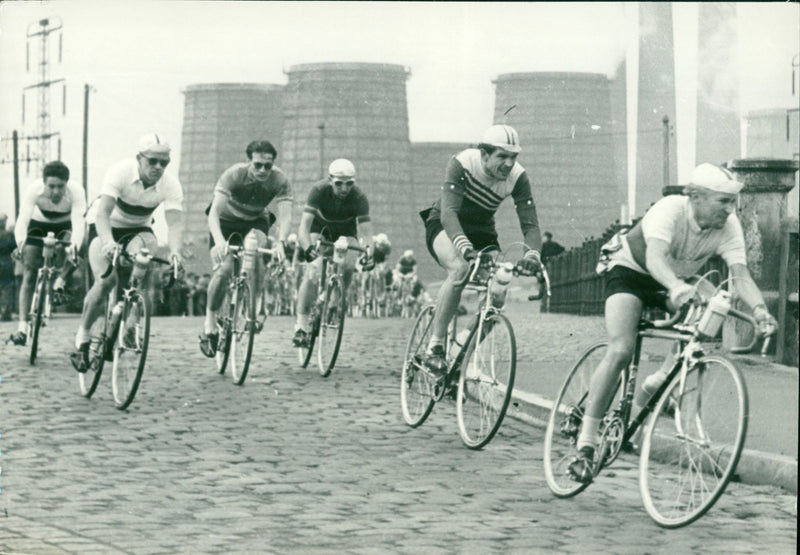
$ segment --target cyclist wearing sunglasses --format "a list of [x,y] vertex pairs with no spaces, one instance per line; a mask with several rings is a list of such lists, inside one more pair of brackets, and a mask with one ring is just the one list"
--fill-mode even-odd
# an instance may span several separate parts
[[527,171],[516,161],[520,150],[518,133],[509,125],[493,125],[487,129],[477,147],[464,150],[450,159],[440,199],[419,214],[425,223],[427,248],[433,257],[448,273],[439,291],[432,328],[432,334],[427,348],[426,363],[433,373],[442,374],[446,371],[444,344],[447,328],[458,308],[470,262],[476,258],[478,250],[492,246],[499,248],[494,221],[494,215],[501,202],[509,196],[513,198],[525,243],[529,248],[523,259],[530,273],[540,267],[541,235]]
[[[234,235],[238,244],[253,229],[261,248],[267,245],[269,228],[275,217],[266,209],[272,203],[277,204],[279,225],[277,255],[278,259],[286,259],[286,241],[290,232],[292,213],[292,191],[287,176],[274,163],[278,152],[269,141],[261,140],[249,143],[245,151],[249,162],[234,164],[223,173],[216,185],[212,202],[207,210],[210,235],[210,254],[213,267],[213,275],[208,287],[205,324],[199,338],[201,352],[210,359],[216,355],[218,338],[217,323],[217,314],[223,302],[227,283],[233,270],[233,260],[226,252],[228,241]],[[256,257],[256,273],[254,281],[257,287],[262,287],[263,263],[260,257]]]
[[75,338],[76,351],[71,354],[72,365],[80,372],[88,367],[89,330],[97,318],[102,315],[105,300],[118,279],[115,273],[102,279],[118,243],[127,248],[132,254],[144,247],[156,253],[158,243],[151,226],[155,209],[163,203],[168,230],[168,243],[172,259],[180,263],[181,259],[180,251],[183,239],[183,189],[177,178],[164,172],[170,161],[171,150],[165,136],[155,133],[148,133],[140,138],[137,156],[117,162],[105,174],[98,197],[92,202],[87,215],[89,226],[89,248],[88,257],[95,281],[85,298],[81,323]]
[[[16,254],[23,262],[24,272],[19,294],[19,325],[17,333],[8,338],[16,345],[25,345],[27,338],[28,315],[37,273],[44,263],[42,238],[50,231],[60,238],[64,233],[71,233],[71,243],[65,256],[63,270],[54,280],[53,290],[56,295],[63,293],[65,282],[74,267],[67,262],[79,249],[83,241],[85,224],[84,217],[86,206],[84,188],[78,184],[69,181],[70,172],[67,166],[58,160],[46,164],[43,169],[43,178],[28,186],[22,199],[18,218],[14,231],[17,247]],[[59,259],[62,251],[58,249]]]
[[[304,250],[308,264],[298,292],[297,318],[293,343],[295,347],[307,347],[310,308],[316,293],[321,267],[321,259],[315,249],[315,245],[319,236],[328,241],[334,241],[342,236],[346,237],[351,246],[357,247],[359,235],[363,238],[368,253],[373,253],[373,238],[368,199],[356,184],[356,170],[352,162],[346,159],[337,159],[330,164],[328,177],[316,183],[310,191],[304,209],[298,231],[299,246]],[[357,256],[354,251],[349,250],[343,266],[344,290],[348,290],[354,270]],[[364,267],[368,270],[372,261],[368,261]]]

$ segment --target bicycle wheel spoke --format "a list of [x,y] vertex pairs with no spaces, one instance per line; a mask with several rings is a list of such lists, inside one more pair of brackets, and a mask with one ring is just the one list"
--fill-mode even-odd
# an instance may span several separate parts
[[333,369],[338,356],[342,337],[345,318],[345,294],[342,282],[338,279],[331,279],[326,286],[325,300],[322,306],[322,314],[319,334],[318,357],[318,364],[320,375],[326,378]]
[[[728,361],[720,357],[705,357],[688,371],[682,393],[679,377],[674,379],[656,406],[645,431],[640,468],[640,488],[644,504],[652,518],[661,526],[672,528],[689,524],[707,512],[723,492],[735,469],[746,436],[747,408],[747,397],[744,383],[738,370]],[[664,410],[668,403],[676,403],[674,414]]]
[[429,374],[421,369],[421,357],[424,353],[430,336],[434,311],[433,307],[429,306],[419,314],[412,330],[406,349],[401,376],[401,404],[404,420],[410,426],[415,427],[421,425],[429,415],[434,405],[434,384]]
[[138,291],[132,291],[127,300],[121,316],[119,330],[115,339],[114,356],[112,375],[112,391],[117,408],[121,410],[127,408],[134,398],[139,387],[145,366],[149,337],[150,313],[149,297]]
[[232,377],[237,386],[243,384],[248,372],[252,354],[254,335],[254,326],[255,312],[248,283],[246,281],[241,284],[237,297],[236,304],[231,327],[232,335],[230,347],[230,361]]
[[516,360],[516,349],[513,331],[509,322],[503,315],[495,314],[488,317],[483,323],[484,329],[474,334],[472,340],[465,348],[467,353],[462,365],[457,402],[457,413],[462,441],[469,447],[475,449],[483,447],[493,438],[503,421],[513,390]]

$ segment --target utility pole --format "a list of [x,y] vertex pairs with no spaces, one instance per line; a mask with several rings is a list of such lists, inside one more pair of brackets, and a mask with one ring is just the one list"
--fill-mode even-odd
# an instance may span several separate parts
[[14,130],[12,135],[13,149],[13,178],[14,184],[15,210],[14,217],[15,223],[19,214],[20,206],[19,170],[18,138],[18,134],[16,130]]
[[84,107],[83,130],[82,170],[82,182],[86,199],[88,203],[88,129],[89,107],[89,95],[92,88],[89,84],[84,84]]
[[[25,91],[32,89],[38,89],[38,112],[37,116],[38,144],[38,150],[36,157],[40,171],[50,158],[50,139],[60,134],[51,132],[50,127],[51,120],[50,113],[50,87],[55,84],[62,83],[62,111],[65,116],[66,108],[66,95],[65,82],[63,78],[51,80],[49,75],[50,71],[48,35],[62,29],[62,23],[60,18],[55,18],[54,22],[47,18],[29,24],[27,32],[26,67],[30,72],[30,43],[33,38],[40,37],[39,75],[39,82],[29,85],[23,89],[22,106],[22,121],[25,122]],[[62,36],[59,32],[58,53],[58,62],[61,63],[62,57]],[[60,142],[59,138],[58,158],[60,158]]]

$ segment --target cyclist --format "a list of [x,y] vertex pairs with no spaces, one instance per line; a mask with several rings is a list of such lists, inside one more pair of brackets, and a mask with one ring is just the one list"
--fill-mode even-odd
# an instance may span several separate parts
[[[321,267],[321,261],[315,248],[316,240],[321,237],[328,241],[334,241],[340,237],[346,237],[350,246],[358,246],[358,234],[362,235],[368,253],[372,252],[373,242],[368,200],[362,191],[355,185],[356,177],[356,170],[352,162],[346,159],[336,159],[329,165],[329,177],[316,183],[310,190],[299,226],[298,236],[300,246],[304,249],[305,257],[308,263],[298,293],[297,318],[293,343],[295,347],[308,347],[309,310],[316,293]],[[355,255],[349,250],[343,267],[344,289],[347,292],[355,267]],[[364,271],[369,271],[371,260],[364,265]]]
[[53,285],[54,296],[63,293],[66,280],[74,266],[67,261],[77,253],[82,243],[85,230],[84,215],[87,208],[83,186],[69,181],[70,172],[67,166],[59,161],[51,161],[44,166],[42,178],[29,185],[22,199],[18,218],[14,231],[17,248],[17,256],[22,256],[23,266],[23,276],[19,294],[19,324],[17,333],[8,338],[16,345],[25,345],[27,338],[28,319],[31,300],[38,270],[43,264],[42,238],[52,231],[57,236],[64,232],[71,232],[71,243],[67,248],[67,254],[62,271],[56,278]]
[[[291,224],[292,206],[292,193],[288,178],[281,169],[274,165],[278,152],[268,140],[250,142],[245,149],[249,162],[234,164],[221,175],[214,190],[214,197],[207,211],[210,236],[209,241],[213,275],[208,286],[206,314],[204,328],[199,338],[201,353],[210,358],[216,355],[218,338],[217,325],[217,314],[224,299],[226,286],[233,270],[233,258],[226,253],[227,242],[233,233],[243,237],[252,231],[258,240],[259,247],[263,249],[267,244],[272,215],[266,208],[274,200],[277,205],[279,224],[279,242],[276,246],[277,256],[281,262],[285,259],[284,243],[288,237]],[[263,263],[261,256],[256,256],[255,282],[257,288],[262,285]],[[255,290],[255,298],[261,292]]]
[[470,263],[478,255],[476,250],[491,246],[499,249],[493,216],[504,198],[513,197],[525,244],[529,247],[522,260],[526,270],[532,272],[540,268],[541,237],[535,205],[527,172],[517,161],[520,150],[518,133],[509,125],[493,125],[486,130],[479,145],[462,151],[450,159],[440,198],[430,207],[419,213],[425,223],[427,248],[440,266],[447,270],[447,276],[439,291],[429,344],[426,353],[426,364],[435,375],[443,375],[446,371],[444,341],[449,323],[457,311]]
[[394,270],[393,277],[393,288],[398,289],[402,279],[410,279],[416,282],[417,272],[417,264],[413,250],[409,249],[404,251],[403,255],[399,258]]
[[[761,293],[751,277],[746,265],[745,246],[741,225],[735,213],[738,194],[742,186],[727,169],[705,163],[695,167],[684,195],[673,195],[661,198],[629,232],[620,232],[602,247],[597,271],[605,277],[605,322],[608,335],[608,350],[591,378],[585,414],[577,442],[578,455],[568,468],[573,479],[585,483],[593,480],[592,467],[600,423],[612,399],[619,374],[632,357],[638,325],[644,306],[675,310],[691,299],[693,288],[686,282],[713,254],[719,254],[727,264],[738,296],[753,309],[753,314],[763,332],[769,332],[777,323],[767,310]],[[672,363],[668,358],[658,374],[662,383]],[[636,405],[645,405],[642,393],[637,392]]]
[[97,318],[102,315],[105,299],[118,280],[113,271],[108,277],[102,277],[118,244],[134,253],[132,242],[137,250],[143,246],[153,252],[157,251],[158,243],[151,226],[153,213],[159,205],[163,204],[168,228],[168,242],[171,259],[178,265],[181,261],[180,249],[183,239],[183,189],[177,178],[164,171],[170,161],[170,146],[163,134],[149,133],[140,137],[137,156],[122,160],[110,167],[104,178],[99,195],[92,203],[86,216],[89,224],[89,241],[88,258],[95,281],[85,297],[81,322],[75,337],[76,351],[71,354],[71,361],[77,372],[85,372],[89,365],[89,353],[90,329]]
[[285,259],[293,265],[295,264],[296,260],[300,253],[297,243],[297,234],[291,232],[288,236],[284,246]]

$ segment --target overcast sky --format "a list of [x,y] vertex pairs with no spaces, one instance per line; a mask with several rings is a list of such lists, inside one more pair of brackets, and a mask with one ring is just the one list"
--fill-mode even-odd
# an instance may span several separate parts
[[[62,133],[62,158],[73,170],[74,179],[80,180],[84,83],[94,86],[90,102],[90,194],[97,187],[108,164],[134,153],[137,137],[151,129],[167,134],[175,147],[174,160],[179,161],[183,103],[182,88],[195,83],[239,82],[286,83],[285,68],[298,63],[338,61],[395,63],[411,69],[407,87],[411,141],[474,141],[492,119],[494,91],[491,82],[500,73],[534,71],[578,71],[610,73],[624,57],[629,41],[626,23],[634,4],[604,3],[278,2],[100,1],[62,0],[45,2],[0,2],[0,134],[5,140],[14,128],[31,135],[36,134],[36,93],[26,94],[26,124],[21,121],[22,88],[38,81],[39,40],[31,41],[31,72],[26,72],[26,27],[46,16],[63,20],[63,61],[57,64],[58,33],[51,34],[51,79],[66,77],[66,116],[62,115],[62,93],[60,85],[51,89],[52,130]],[[798,96],[791,96],[791,57],[800,50],[800,9],[796,3],[739,3],[738,8],[741,111],[798,105]],[[0,211],[14,212],[10,164],[0,166]],[[682,48],[681,21],[697,11],[694,4],[676,5],[676,49]],[[0,157],[9,159],[11,150],[0,143]],[[24,186],[36,176],[24,174],[20,177]]]

